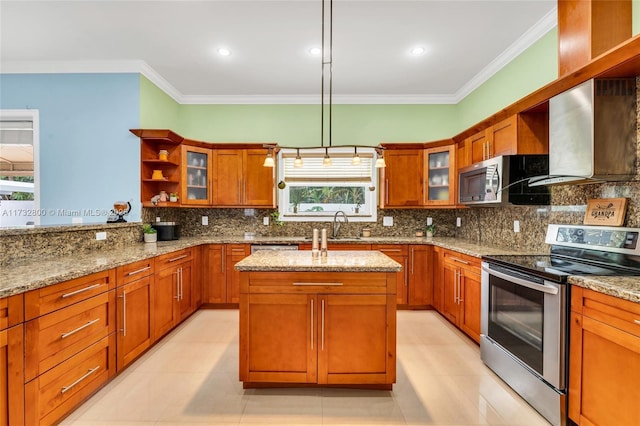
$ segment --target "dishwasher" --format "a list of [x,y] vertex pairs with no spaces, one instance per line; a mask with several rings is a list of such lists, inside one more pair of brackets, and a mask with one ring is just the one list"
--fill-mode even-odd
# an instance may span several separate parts
[[260,250],[265,250],[286,251],[297,251],[299,246],[295,245],[278,244],[260,245],[256,244],[251,246],[251,252],[252,254]]

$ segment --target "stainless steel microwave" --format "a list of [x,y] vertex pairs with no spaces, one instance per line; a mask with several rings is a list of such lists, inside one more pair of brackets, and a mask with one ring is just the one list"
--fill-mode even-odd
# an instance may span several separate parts
[[528,182],[529,178],[548,174],[549,164],[549,155],[507,155],[492,158],[472,165],[459,170],[458,191],[458,202],[463,205],[496,206],[509,204],[524,205],[548,205],[550,201],[550,192],[548,186],[529,187]]

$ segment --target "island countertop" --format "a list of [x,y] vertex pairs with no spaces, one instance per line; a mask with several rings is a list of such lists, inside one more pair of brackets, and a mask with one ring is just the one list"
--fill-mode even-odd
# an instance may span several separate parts
[[321,272],[397,272],[402,269],[402,265],[379,251],[347,251],[329,250],[326,257],[313,258],[311,251],[265,251],[256,252],[237,263],[234,268],[239,271],[264,271]]

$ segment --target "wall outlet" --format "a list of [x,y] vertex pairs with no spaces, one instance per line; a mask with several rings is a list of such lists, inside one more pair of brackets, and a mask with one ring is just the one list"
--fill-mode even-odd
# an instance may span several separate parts
[[269,224],[269,216],[265,216],[264,218],[263,216],[263,225],[268,226]]
[[461,227],[461,219],[462,218],[458,217],[456,219],[456,227]]
[[393,217],[389,216],[384,216],[383,219],[383,226],[387,226],[388,227],[393,226]]
[[427,217],[426,225],[427,223],[427,225],[431,225],[433,224],[433,220],[432,217]]
[[209,223],[208,216],[203,216],[202,215],[201,220],[203,226],[208,226]]
[[156,222],[160,222],[161,220],[162,219],[158,216],[157,218],[156,216]]
[[513,227],[513,229],[515,233],[519,233],[520,231],[520,224],[519,220],[514,220]]
[[106,240],[107,238],[107,232],[97,232],[96,235],[96,240]]

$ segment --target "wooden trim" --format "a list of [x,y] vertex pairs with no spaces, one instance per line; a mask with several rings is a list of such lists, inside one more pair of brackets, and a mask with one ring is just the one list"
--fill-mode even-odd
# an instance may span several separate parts
[[0,299],[0,330],[6,329],[20,323],[24,322],[23,294],[17,294]]

